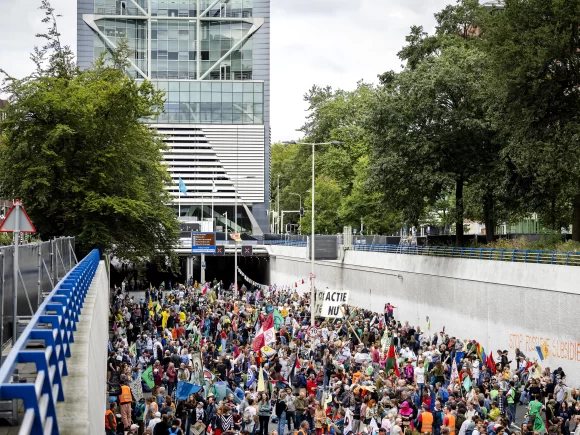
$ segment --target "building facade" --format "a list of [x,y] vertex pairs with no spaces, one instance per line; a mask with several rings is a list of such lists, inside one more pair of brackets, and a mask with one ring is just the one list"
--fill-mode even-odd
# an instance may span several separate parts
[[[78,11],[77,30],[77,55],[80,68],[89,68],[100,54],[114,49],[121,38],[126,37],[133,53],[128,74],[139,80],[148,80],[166,93],[165,112],[149,122],[164,136],[169,148],[164,157],[173,182],[170,190],[182,219],[214,218],[218,229],[259,233],[268,229],[269,192],[270,100],[270,0],[77,0]],[[179,193],[179,178],[187,185],[187,196]],[[237,199],[238,227],[234,223],[234,206]]]

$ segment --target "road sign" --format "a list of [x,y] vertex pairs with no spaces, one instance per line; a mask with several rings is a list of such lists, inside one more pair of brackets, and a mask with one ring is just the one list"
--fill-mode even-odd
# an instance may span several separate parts
[[200,232],[192,232],[192,254],[215,254],[216,250],[216,243],[215,245],[216,234],[213,232],[206,232],[208,233]]
[[201,268],[204,269],[206,269],[206,262],[202,262],[201,264]]
[[250,257],[253,255],[253,251],[252,246],[243,246],[242,249],[242,255],[246,257]]
[[20,200],[15,198],[14,203],[8,211],[4,219],[0,224],[0,232],[13,232],[18,231],[24,233],[36,233],[36,230],[24,208]]
[[307,330],[307,334],[308,334],[310,338],[314,338],[318,337],[319,333],[319,331],[317,327],[313,325],[314,326],[310,326]]
[[223,246],[216,246],[215,254],[213,255],[218,256],[224,256],[225,254],[225,247]]

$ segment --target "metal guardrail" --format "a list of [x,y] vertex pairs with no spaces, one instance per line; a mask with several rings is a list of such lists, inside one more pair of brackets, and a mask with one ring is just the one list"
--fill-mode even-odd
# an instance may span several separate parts
[[475,259],[514,262],[576,266],[580,266],[580,252],[567,252],[535,250],[504,249],[494,248],[466,248],[443,246],[414,246],[383,244],[355,244],[352,249],[356,251],[379,252],[397,254],[420,255],[453,258]]
[[[58,424],[56,418],[56,402],[65,400],[62,385],[62,376],[68,376],[66,358],[71,356],[70,344],[74,342],[74,333],[84,301],[100,260],[99,251],[95,249],[70,271],[64,277],[42,303],[12,348],[0,369],[0,400],[22,400],[25,412],[19,431],[19,435],[38,434],[59,434]],[[15,383],[14,377],[18,364],[31,363],[36,365],[37,376],[33,382]],[[44,349],[28,348],[29,342],[44,341]]]
[[306,247],[307,245],[307,241],[297,240],[267,240],[263,242],[263,244],[268,245],[282,245],[287,246],[302,247]]

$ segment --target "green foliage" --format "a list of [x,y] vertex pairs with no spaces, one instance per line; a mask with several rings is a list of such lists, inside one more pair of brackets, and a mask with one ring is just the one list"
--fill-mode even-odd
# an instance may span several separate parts
[[177,223],[173,211],[169,208],[170,198],[166,190],[169,178],[162,161],[163,142],[156,132],[140,122],[144,118],[156,115],[163,102],[163,95],[148,82],[138,83],[124,73],[129,52],[126,42],[119,45],[119,49],[113,53],[111,66],[107,66],[101,57],[92,68],[81,72],[75,67],[70,49],[60,45],[54,13],[47,1],[42,4],[51,29],[44,36],[47,44],[32,55],[37,67],[36,72],[25,79],[17,80],[8,76],[3,90],[10,95],[6,118],[1,124],[3,137],[0,147],[0,196],[22,198],[29,214],[43,238],[73,234],[84,251],[97,247],[110,250],[120,258],[133,259],[158,255],[170,255],[177,241]]
[[[340,193],[334,205],[338,213],[326,213],[324,227],[359,226],[361,218],[370,231],[389,233],[404,225],[430,224],[456,230],[456,244],[461,245],[464,219],[484,221],[489,242],[494,241],[494,230],[498,222],[511,222],[537,212],[543,226],[556,233],[573,223],[573,239],[580,241],[580,42],[580,3],[570,0],[506,0],[503,11],[486,9],[476,0],[459,0],[435,14],[437,25],[432,35],[419,25],[413,26],[398,56],[404,64],[401,72],[387,71],[379,76],[379,87],[359,83],[356,91],[348,92],[314,85],[305,96],[310,111],[302,129],[306,142],[343,141],[344,145],[333,147],[318,147],[316,153],[317,186],[323,179],[329,196],[334,199],[336,188]],[[279,172],[281,208],[295,207],[298,199],[289,192],[304,194],[310,184],[311,150],[306,146],[296,145],[278,149],[276,144],[272,153],[274,193]],[[544,240],[547,246],[555,246],[556,242]],[[321,207],[330,202],[321,197]]]
[[[336,234],[342,230],[339,219],[339,215],[337,206],[340,202],[341,193],[338,182],[324,175],[316,178],[315,187],[315,232],[318,234]],[[307,234],[311,232],[311,221],[312,217],[311,212],[311,196],[307,195],[305,201],[305,206],[308,211],[302,220],[302,232]]]

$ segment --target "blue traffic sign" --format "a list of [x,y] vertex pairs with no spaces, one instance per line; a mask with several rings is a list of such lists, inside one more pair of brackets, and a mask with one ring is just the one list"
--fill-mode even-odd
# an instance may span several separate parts
[[215,254],[216,248],[216,232],[192,232],[192,254]]

